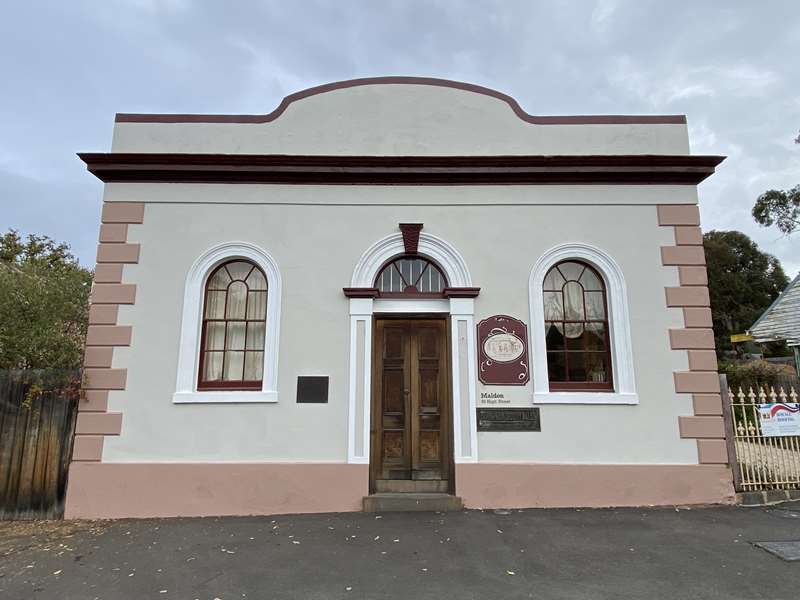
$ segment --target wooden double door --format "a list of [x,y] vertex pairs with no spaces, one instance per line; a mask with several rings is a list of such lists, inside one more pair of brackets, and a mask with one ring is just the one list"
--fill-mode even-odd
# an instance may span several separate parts
[[441,318],[421,319],[376,318],[374,330],[371,421],[371,488],[373,492],[452,492],[452,426],[450,392],[450,366],[447,321]]

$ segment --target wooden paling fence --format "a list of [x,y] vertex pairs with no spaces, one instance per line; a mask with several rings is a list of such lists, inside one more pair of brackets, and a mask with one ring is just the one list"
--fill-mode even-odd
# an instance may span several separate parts
[[762,490],[787,490],[800,489],[800,435],[765,436],[759,414],[759,405],[774,404],[790,404],[788,411],[796,408],[791,406],[800,400],[794,387],[771,387],[761,386],[733,389],[729,388],[723,374],[721,382],[727,441],[730,455],[735,458],[735,465],[732,461],[735,490],[742,492]]
[[[78,384],[59,385],[40,384],[41,377],[18,376],[20,372],[0,371],[0,519],[41,519],[62,517],[67,475],[77,414]],[[74,382],[79,381],[73,373],[69,378]]]

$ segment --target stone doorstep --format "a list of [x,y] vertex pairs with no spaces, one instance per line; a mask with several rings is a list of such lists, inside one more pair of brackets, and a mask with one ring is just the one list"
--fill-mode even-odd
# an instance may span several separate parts
[[405,512],[418,511],[441,512],[462,510],[463,506],[461,498],[453,495],[442,493],[377,493],[363,498],[363,510],[370,513],[383,512]]
[[775,504],[788,501],[796,500],[800,500],[800,489],[795,490],[768,490],[740,492],[736,493],[736,504],[743,506],[759,506]]

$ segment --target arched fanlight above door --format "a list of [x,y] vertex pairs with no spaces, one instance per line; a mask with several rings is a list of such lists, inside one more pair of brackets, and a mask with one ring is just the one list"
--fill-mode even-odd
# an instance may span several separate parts
[[381,297],[422,296],[432,296],[441,297],[447,285],[447,280],[441,269],[430,260],[418,255],[413,256],[400,256],[387,263],[379,272],[376,278],[375,285]]

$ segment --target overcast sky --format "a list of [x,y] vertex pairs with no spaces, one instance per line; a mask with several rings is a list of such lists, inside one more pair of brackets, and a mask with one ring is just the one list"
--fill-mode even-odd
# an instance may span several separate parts
[[83,264],[93,266],[103,186],[74,154],[79,151],[109,151],[115,112],[265,113],[274,109],[284,95],[314,85],[357,77],[391,75],[433,76],[477,83],[511,94],[532,114],[682,113],[688,116],[692,153],[728,155],[718,173],[699,186],[704,229],[739,229],[754,238],[762,249],[779,257],[790,277],[800,270],[800,232],[791,237],[755,225],[749,212],[762,190],[800,185],[800,145],[792,143],[800,128],[800,0],[649,1],[635,0],[508,1],[448,0],[395,1],[295,0],[252,2],[160,0],[39,2],[18,0],[4,5],[0,36],[0,232],[12,227],[26,233],[39,232],[69,243]]

